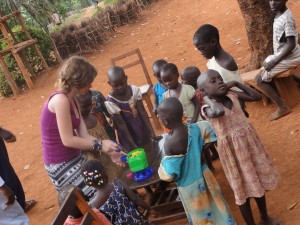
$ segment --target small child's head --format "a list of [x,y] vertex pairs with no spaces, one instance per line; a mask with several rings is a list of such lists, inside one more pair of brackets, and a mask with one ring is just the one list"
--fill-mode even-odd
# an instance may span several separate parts
[[86,118],[90,113],[93,107],[92,98],[91,93],[89,91],[84,94],[80,94],[76,95],[76,99],[77,99],[80,106],[81,114],[83,118]]
[[215,26],[208,24],[204,24],[196,31],[193,37],[193,43],[197,49],[201,52],[201,55],[208,59],[212,59],[211,58],[216,55],[216,52],[220,46],[219,39],[219,34],[218,30]]
[[197,88],[197,80],[201,73],[199,69],[197,67],[193,66],[189,66],[189,67],[184,68],[181,73],[181,79],[183,84],[187,84],[193,86],[196,90]]
[[176,65],[172,63],[166,63],[161,69],[161,79],[166,87],[171,90],[177,88],[179,81],[178,83],[179,74],[178,69]]
[[81,172],[84,179],[84,181],[86,184],[95,188],[100,188],[106,185],[107,184],[109,179],[108,180],[107,172],[105,168],[102,163],[99,160],[93,159],[85,162],[81,167]]
[[287,0],[270,0],[269,2],[271,10],[275,13],[279,12],[283,12],[287,7],[286,6]]
[[58,80],[56,84],[56,85],[60,91],[61,90],[66,93],[68,93],[74,88],[78,90],[78,93],[82,94],[87,92],[91,87],[91,85],[93,81],[97,74],[97,72],[94,66],[88,62],[85,58],[78,56],[72,56],[64,63],[58,75]]
[[[89,199],[85,194],[84,194],[82,190],[75,186],[71,184],[66,184],[68,185],[64,185],[58,192],[58,203],[60,207],[61,207],[65,200],[69,194],[73,189],[74,188],[79,191],[79,192],[82,196],[88,203]],[[71,214],[69,214],[75,218],[79,218],[83,216],[81,212],[77,207],[76,205],[71,205],[68,207],[72,207]]]
[[158,59],[160,60],[157,60],[153,63],[152,68],[154,76],[155,76],[160,83],[162,83],[161,76],[161,69],[166,63],[167,65],[167,61],[162,59]]
[[209,69],[199,76],[198,80],[197,81],[197,85],[199,89],[203,94],[204,96],[213,97],[225,96],[228,90],[226,85],[223,80],[221,76],[217,71]]
[[172,129],[177,125],[182,123],[183,112],[183,108],[181,103],[177,98],[171,97],[163,100],[159,105],[157,110],[159,119],[165,127],[171,130]]
[[107,73],[108,77],[108,82],[112,89],[115,93],[117,95],[121,95],[125,94],[128,85],[127,82],[127,77],[123,68],[118,66],[114,66],[110,68],[109,68]]

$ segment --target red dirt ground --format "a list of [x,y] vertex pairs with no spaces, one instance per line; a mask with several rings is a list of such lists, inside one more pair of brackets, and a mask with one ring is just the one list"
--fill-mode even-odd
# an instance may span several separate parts
[[[219,28],[223,47],[232,54],[242,69],[246,66],[250,57],[249,48],[245,31],[243,19],[236,1],[222,0],[199,1],[193,0],[174,0],[170,1],[159,1],[153,4],[143,12],[138,23],[134,23],[117,29],[121,32],[116,34],[100,51],[86,57],[99,69],[99,74],[94,83],[94,87],[106,95],[110,89],[106,80],[106,72],[110,64],[110,58],[138,47],[141,51],[149,71],[154,60],[164,58],[177,64],[180,70],[185,66],[197,65],[202,71],[206,70],[205,61],[194,48],[192,41],[192,36],[194,32],[201,24],[208,23],[214,24]],[[7,144],[11,161],[25,189],[27,199],[34,198],[39,202],[28,214],[32,225],[49,224],[55,215],[58,209],[55,191],[44,169],[41,151],[41,142],[39,122],[42,105],[53,90],[57,72],[57,68],[53,68],[48,74],[44,74],[35,81],[35,88],[17,97],[0,99],[0,120],[2,126],[17,134],[17,143]],[[250,115],[250,120],[254,125],[266,147],[277,165],[282,177],[279,187],[275,190],[267,193],[267,201],[270,214],[282,219],[286,225],[295,225],[300,224],[300,185],[298,160],[300,159],[300,104],[295,105],[291,114],[277,121],[271,122],[267,119],[271,113],[275,109],[274,104],[264,107],[261,102],[247,104]],[[239,224],[244,224],[237,207],[234,203],[234,198],[222,171],[219,161],[214,163],[217,169],[216,175],[236,219]],[[300,27],[300,0],[288,1],[288,6],[296,17],[296,22]],[[134,71],[129,73],[129,83],[139,85],[144,81],[139,72]],[[253,205],[255,219],[259,217],[257,208]],[[184,219],[171,224],[189,224]],[[288,209],[293,203],[297,203],[293,209]]]

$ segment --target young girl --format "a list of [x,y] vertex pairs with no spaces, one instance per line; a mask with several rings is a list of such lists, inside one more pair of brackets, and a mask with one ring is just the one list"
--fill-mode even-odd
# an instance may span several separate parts
[[108,71],[108,82],[112,88],[112,92],[108,95],[108,100],[105,104],[115,123],[120,144],[125,147],[128,151],[135,149],[143,144],[147,141],[147,137],[155,138],[155,134],[150,122],[149,118],[145,109],[142,102],[142,95],[140,89],[137,87],[132,85],[128,85],[127,81],[127,77],[122,67],[114,66],[116,67],[111,67]]
[[144,224],[142,225],[152,224],[148,221],[147,221],[139,211],[137,206],[150,210],[150,207],[136,194],[127,186],[119,180],[115,180],[113,183],[109,183],[107,174],[105,169],[101,162],[97,160],[90,160],[82,165],[81,170],[84,180],[86,184],[95,188],[96,190],[96,196],[91,203],[92,206],[100,210],[107,218],[114,225],[137,225]]
[[[225,174],[234,193],[236,202],[247,224],[248,225],[255,225],[250,205],[250,198],[254,197],[259,208],[261,219],[263,224],[281,224],[278,220],[269,217],[266,207],[265,191],[275,189],[279,180],[279,175],[270,157],[266,151],[254,128],[248,122],[239,103],[239,100],[248,101],[258,101],[261,97],[256,91],[236,81],[232,81],[226,84],[224,83],[222,78],[218,72],[213,70],[208,70],[199,77],[197,82],[199,90],[203,91],[205,104],[203,107],[203,114],[211,124],[218,137],[218,151]],[[233,87],[237,87],[244,92],[239,92],[228,90]]]
[[176,65],[171,63],[167,63],[169,64],[164,65],[161,70],[161,78],[164,84],[168,89],[164,94],[163,97],[165,99],[171,97],[176,97],[181,103],[183,107],[184,113],[184,122],[188,123],[194,123],[197,121],[201,120],[200,111],[199,101],[198,100],[196,96],[195,98],[195,90],[192,86],[178,83],[179,74],[178,69]]
[[[81,112],[82,117],[90,135],[98,139],[105,140],[105,139],[109,139],[109,137],[103,125],[102,121],[103,121],[102,117],[99,112],[97,114],[93,109],[94,106],[92,102],[92,98],[91,94],[88,92],[86,93],[81,95],[77,95],[76,98],[78,101],[80,106]],[[100,152],[96,151],[85,151],[84,153],[88,160],[91,159],[99,159],[104,166],[105,164],[105,166],[109,173],[111,178],[115,180],[115,178],[122,168],[115,165],[108,155],[104,154],[100,154]]]
[[178,99],[172,97],[164,100],[158,108],[158,115],[164,126],[171,130],[169,137],[165,140],[164,149],[166,156],[163,158],[158,172],[161,179],[169,182],[174,180],[178,188],[179,194],[190,224],[201,224],[232,225],[236,224],[232,216],[228,206],[223,197],[219,185],[212,174],[205,164],[201,164],[201,156],[202,152],[206,151],[208,144],[215,141],[216,137],[207,121],[201,121],[194,124],[184,125],[182,121],[183,112],[183,108]]

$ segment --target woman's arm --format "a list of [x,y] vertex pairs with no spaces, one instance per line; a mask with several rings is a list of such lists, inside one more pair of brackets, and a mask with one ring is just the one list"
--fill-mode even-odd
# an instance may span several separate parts
[[[49,102],[48,106],[50,111],[54,112],[56,114],[56,118],[59,132],[63,145],[67,147],[85,150],[90,150],[93,146],[93,141],[89,138],[86,139],[78,136],[74,135],[72,126],[70,110],[70,104],[68,98],[64,95],[58,94],[53,96]],[[118,145],[111,141],[107,140],[102,142],[102,151],[106,153],[106,152],[115,151],[118,149]],[[84,128],[85,125],[83,121],[81,121],[81,132],[86,132],[82,130],[86,129],[86,127]]]
[[229,89],[233,87],[236,87],[243,91],[244,92],[234,91],[233,92],[237,94],[239,99],[245,101],[257,101],[261,100],[262,97],[261,96],[258,92],[251,88],[239,82],[235,81],[233,81],[226,83],[226,84],[228,88]]
[[282,49],[279,55],[278,55],[272,60],[268,62],[263,65],[265,70],[268,71],[269,71],[275,67],[278,63],[291,53],[293,49],[294,49],[296,45],[295,40],[295,36],[288,36],[290,37],[286,37],[286,43]]
[[[115,124],[116,122],[117,128],[125,139],[127,139],[130,144],[132,148],[132,149],[136,149],[138,147],[135,142],[133,138],[132,137],[131,133],[129,131],[125,122],[120,114],[113,114],[113,117]],[[126,149],[129,150],[131,149]]]
[[208,105],[208,106],[203,108],[203,110],[208,117],[213,118],[219,117],[223,116],[225,112],[224,109],[223,105],[215,101],[214,101],[207,96],[206,96],[202,99],[204,99],[204,104]]
[[193,117],[192,118],[191,123],[193,123],[197,122],[200,112],[200,106],[199,101],[196,95],[190,100],[193,102],[195,108]]
[[142,102],[142,100],[137,100],[136,107],[139,114],[140,115],[143,122],[146,126],[148,129],[150,133],[152,138],[155,138],[155,134],[150,122],[148,115],[146,111]]

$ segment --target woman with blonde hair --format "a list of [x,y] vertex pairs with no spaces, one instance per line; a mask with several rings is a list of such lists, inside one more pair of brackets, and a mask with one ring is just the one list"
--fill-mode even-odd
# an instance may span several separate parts
[[81,151],[99,151],[111,156],[112,160],[119,164],[118,160],[122,153],[117,153],[118,145],[110,140],[99,140],[89,135],[87,129],[80,113],[80,109],[75,97],[76,94],[85,94],[91,87],[93,81],[97,74],[96,68],[82,57],[77,56],[73,56],[66,61],[62,67],[58,75],[58,79],[57,84],[58,90],[51,94],[43,108],[41,116],[41,128],[42,142],[43,158],[46,170],[56,189],[58,191],[66,184],[72,184],[83,190],[86,195],[92,198],[94,194],[93,188],[86,186],[80,173],[81,164],[86,160]]

